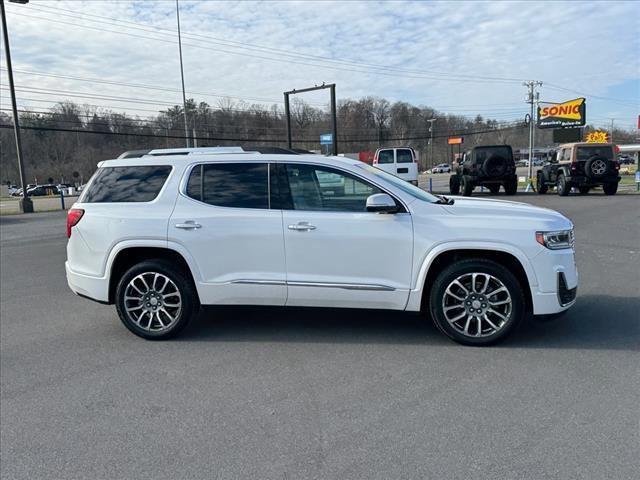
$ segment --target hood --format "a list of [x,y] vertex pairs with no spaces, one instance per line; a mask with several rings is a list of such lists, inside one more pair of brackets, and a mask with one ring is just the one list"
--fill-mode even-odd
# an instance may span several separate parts
[[449,213],[458,216],[466,216],[477,219],[480,218],[501,220],[508,219],[512,219],[516,221],[530,220],[536,223],[540,222],[554,229],[568,229],[573,227],[571,221],[559,212],[549,209],[530,205],[525,203],[502,200],[488,199],[482,199],[463,197],[449,197],[455,199],[454,205],[446,205],[442,207]]

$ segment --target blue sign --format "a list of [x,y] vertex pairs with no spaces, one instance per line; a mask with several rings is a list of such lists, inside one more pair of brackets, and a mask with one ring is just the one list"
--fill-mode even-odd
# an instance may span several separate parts
[[327,133],[325,134],[321,134],[320,137],[320,144],[323,145],[329,145],[333,144],[333,134],[331,133]]
[[638,170],[637,172],[636,170],[635,177],[635,183],[640,183],[640,170]]

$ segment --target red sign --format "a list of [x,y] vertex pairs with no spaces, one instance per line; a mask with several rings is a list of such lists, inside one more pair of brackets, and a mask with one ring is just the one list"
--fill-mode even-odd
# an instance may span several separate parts
[[451,145],[463,144],[463,137],[449,137],[447,141],[448,144]]

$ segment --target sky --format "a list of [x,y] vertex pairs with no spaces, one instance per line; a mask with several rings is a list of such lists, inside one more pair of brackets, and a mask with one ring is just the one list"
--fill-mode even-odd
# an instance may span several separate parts
[[[557,102],[583,96],[587,99],[587,123],[606,127],[613,118],[616,126],[635,131],[640,110],[640,2],[554,2],[546,1],[504,2],[366,2],[350,1],[231,2],[179,0],[187,96],[214,106],[226,96],[236,102],[281,104],[284,90],[336,82],[338,99],[374,96],[433,107],[444,113],[492,118],[503,121],[522,119],[527,112],[525,80],[540,80],[540,100]],[[67,100],[101,106],[145,117],[182,101],[175,1],[90,0],[32,0],[26,5],[6,4],[16,88],[21,109],[46,110],[56,101]],[[0,89],[2,109],[10,108],[3,51]],[[309,103],[325,108],[328,102],[328,90],[301,95]]]

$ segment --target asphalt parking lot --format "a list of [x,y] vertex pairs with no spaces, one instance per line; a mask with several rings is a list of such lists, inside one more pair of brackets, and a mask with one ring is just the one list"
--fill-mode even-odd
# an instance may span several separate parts
[[388,312],[247,308],[208,308],[177,341],[148,343],[132,335],[120,323],[114,309],[76,297],[67,289],[64,271],[65,247],[65,212],[0,217],[0,277],[1,477],[8,479],[130,478],[167,479],[353,479],[483,478],[498,479],[640,479],[640,438],[638,425],[640,320],[640,197],[635,195],[570,197],[520,195],[513,199],[560,210],[576,224],[577,260],[581,278],[577,304],[563,318],[548,322],[529,319],[507,343],[491,348],[466,348],[449,342],[419,315]]

